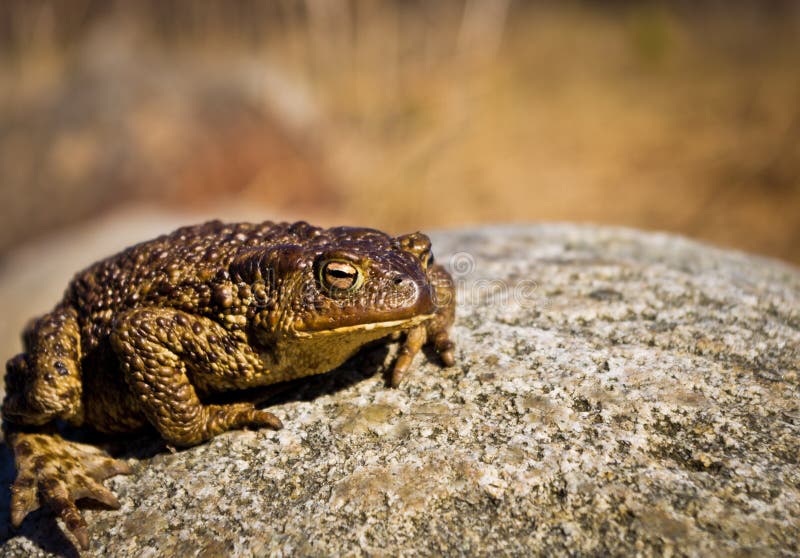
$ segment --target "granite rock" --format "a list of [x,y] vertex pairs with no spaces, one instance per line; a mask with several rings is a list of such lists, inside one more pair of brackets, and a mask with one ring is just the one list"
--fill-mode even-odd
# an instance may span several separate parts
[[[457,366],[446,370],[419,357],[401,389],[386,388],[385,367],[396,347],[373,347],[333,373],[295,383],[274,397],[270,407],[286,424],[283,431],[230,432],[196,448],[170,453],[154,438],[124,440],[135,474],[107,481],[123,505],[118,511],[86,509],[92,540],[89,556],[440,555],[791,556],[800,552],[800,270],[773,261],[708,247],[678,237],[612,228],[542,225],[474,229],[433,235],[438,260],[449,265],[459,286],[459,307],[454,336],[458,344]],[[7,490],[0,495],[1,552],[7,556],[75,555],[75,550],[46,513],[35,512],[17,533],[7,528]],[[6,487],[13,474],[5,454],[2,483]]]

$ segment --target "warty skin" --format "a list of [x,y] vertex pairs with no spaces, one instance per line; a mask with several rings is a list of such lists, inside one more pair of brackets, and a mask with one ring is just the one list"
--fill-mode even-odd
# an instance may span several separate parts
[[108,433],[135,431],[150,425],[172,446],[192,446],[228,430],[249,427],[282,428],[279,418],[251,403],[203,404],[210,394],[273,384],[335,369],[367,343],[392,335],[404,338],[390,380],[396,387],[423,345],[431,343],[445,366],[454,363],[454,346],[447,333],[454,319],[455,295],[452,279],[443,267],[434,263],[429,239],[421,233],[393,237],[372,229],[342,227],[323,229],[304,223],[223,223],[216,221],[186,228],[131,247],[78,273],[67,288],[63,299],[51,312],[31,322],[23,334],[23,352],[7,361],[6,394],[2,409],[5,438],[14,455],[17,477],[12,487],[11,518],[16,527],[30,511],[43,506],[55,511],[83,549],[89,545],[88,527],[74,502],[86,496],[115,509],[120,502],[101,482],[114,475],[130,473],[129,466],[93,446],[66,440],[55,431],[58,420]]

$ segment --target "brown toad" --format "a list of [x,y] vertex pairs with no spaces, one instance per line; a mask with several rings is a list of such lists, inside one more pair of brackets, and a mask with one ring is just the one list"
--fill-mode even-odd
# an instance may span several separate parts
[[181,447],[195,445],[228,430],[247,426],[281,428],[278,417],[249,403],[204,404],[209,394],[266,385],[325,372],[337,367],[366,343],[397,333],[405,336],[391,376],[395,387],[424,343],[432,343],[445,365],[453,365],[453,345],[446,333],[453,321],[455,301],[452,280],[444,268],[433,263],[429,238],[419,233],[393,238],[376,230],[344,227],[323,229],[304,223],[227,224],[211,222],[189,227],[127,249],[80,272],[69,285],[62,301],[49,313],[32,322],[23,333],[24,352],[7,362],[6,397],[2,407],[6,440],[14,455],[18,475],[12,487],[11,519],[17,527],[29,512],[44,505],[58,514],[83,548],[88,545],[88,530],[74,501],[86,497],[117,508],[117,498],[100,483],[111,476],[129,472],[128,466],[95,447],[62,439],[53,427],[54,420],[88,426],[103,432],[129,432],[151,424],[168,443]]

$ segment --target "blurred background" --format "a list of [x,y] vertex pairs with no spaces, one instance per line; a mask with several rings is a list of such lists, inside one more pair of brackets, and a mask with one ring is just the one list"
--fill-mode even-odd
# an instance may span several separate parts
[[199,2],[190,1],[3,0],[0,15],[0,262],[21,245],[124,208],[229,216],[302,218],[317,224],[362,224],[397,232],[495,222],[554,220],[606,223],[677,232],[719,244],[800,263],[800,1],[550,2],[529,3],[494,0],[394,2],[310,0]]

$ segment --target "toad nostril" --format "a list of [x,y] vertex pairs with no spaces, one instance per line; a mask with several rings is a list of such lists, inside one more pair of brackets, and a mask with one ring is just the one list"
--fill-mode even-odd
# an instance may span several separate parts
[[398,275],[393,280],[394,284],[397,286],[398,286],[404,282],[404,280],[402,276]]

